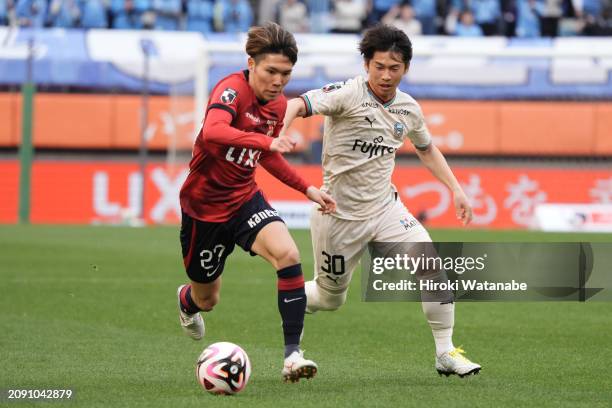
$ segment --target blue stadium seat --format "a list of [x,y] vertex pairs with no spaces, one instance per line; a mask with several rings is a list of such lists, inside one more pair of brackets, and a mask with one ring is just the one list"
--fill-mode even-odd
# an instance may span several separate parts
[[422,34],[429,35],[436,34],[436,25],[435,21],[436,15],[436,0],[413,0],[412,5],[415,12],[416,19],[421,23],[422,29]]
[[231,33],[236,33],[247,32],[253,21],[253,12],[249,3],[247,0],[217,0],[215,7],[219,8],[222,21],[223,31]]
[[187,25],[186,29],[190,31],[198,31],[202,33],[208,33],[212,31],[213,9],[213,4],[212,0],[188,0],[187,5]]
[[108,20],[107,11],[103,0],[81,0],[81,11],[82,9],[81,26],[84,28],[104,28],[108,27]]
[[7,25],[8,23],[8,0],[0,0],[0,25]]
[[155,29],[162,30],[179,30],[180,17],[182,9],[181,0],[153,0],[152,7],[156,14],[155,23]]
[[18,0],[15,7],[18,25],[28,27],[40,28],[44,26],[47,10],[47,0]]
[[112,0],[111,7],[113,17],[113,28],[126,29],[137,29],[143,27],[142,15],[147,11],[150,10],[150,0],[132,0],[133,7],[130,11],[125,8],[127,1],[125,0]]
[[517,16],[516,33],[517,37],[526,38],[531,38],[540,37],[540,23],[537,11],[538,4],[529,0],[518,0],[517,11]]
[[51,0],[49,3],[48,11],[46,20],[48,25],[55,27],[66,28],[72,28],[76,26],[81,13],[78,2],[75,0]]

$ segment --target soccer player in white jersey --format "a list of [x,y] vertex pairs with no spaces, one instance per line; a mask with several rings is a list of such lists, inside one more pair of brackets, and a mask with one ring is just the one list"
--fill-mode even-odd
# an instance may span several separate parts
[[[315,270],[314,280],[306,282],[307,311],[311,313],[321,310],[337,310],[345,301],[350,280],[362,254],[369,244],[392,242],[406,243],[406,249],[410,249],[410,243],[431,241],[429,234],[401,202],[391,178],[395,163],[395,154],[407,138],[414,146],[417,156],[433,175],[452,191],[457,218],[466,226],[472,218],[472,209],[465,194],[440,151],[433,144],[419,104],[410,96],[397,88],[402,78],[407,73],[412,55],[412,45],[405,33],[391,26],[379,25],[366,31],[359,47],[367,74],[366,78],[360,76],[341,83],[331,84],[321,89],[312,90],[289,102],[285,118],[285,131],[296,116],[325,115],[322,159],[324,182],[322,190],[332,195],[337,202],[337,213],[323,217],[316,209],[311,215],[311,228]],[[422,302],[422,308],[432,330],[436,349],[436,370],[442,375],[456,374],[462,377],[480,372],[481,366],[470,361],[463,355],[464,351],[454,347],[452,340],[454,321],[454,304],[451,292],[444,302]]]

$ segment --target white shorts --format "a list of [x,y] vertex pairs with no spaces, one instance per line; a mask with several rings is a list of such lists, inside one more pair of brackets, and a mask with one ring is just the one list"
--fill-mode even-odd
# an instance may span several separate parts
[[358,264],[364,251],[371,245],[378,243],[407,243],[406,247],[401,249],[408,251],[414,242],[431,242],[431,238],[423,226],[408,210],[398,198],[389,209],[376,218],[357,221],[339,219],[335,217],[322,214],[314,207],[311,216],[311,231],[315,269],[314,278],[318,285],[332,293],[341,293],[347,290],[354,271]]

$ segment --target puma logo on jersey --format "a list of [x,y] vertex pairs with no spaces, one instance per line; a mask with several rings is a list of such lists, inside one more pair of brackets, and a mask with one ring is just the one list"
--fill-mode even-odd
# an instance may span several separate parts
[[376,118],[372,119],[372,120],[367,116],[366,115],[365,119],[370,125],[372,128],[373,126],[374,121],[376,121]]
[[234,162],[239,165],[243,165],[245,167],[256,167],[259,158],[261,154],[261,150],[246,148],[237,148],[241,151],[237,152],[235,147],[230,147],[227,152],[225,159],[230,162]]
[[367,155],[368,155],[368,158],[372,158],[374,156],[383,156],[387,153],[392,154],[398,149],[393,147],[384,145],[374,142],[367,142],[356,138],[352,150],[354,151],[358,150]]
[[252,228],[256,227],[260,222],[268,218],[272,217],[279,216],[278,212],[275,210],[266,209],[266,210],[258,212],[251,216],[251,217],[247,222],[249,227]]

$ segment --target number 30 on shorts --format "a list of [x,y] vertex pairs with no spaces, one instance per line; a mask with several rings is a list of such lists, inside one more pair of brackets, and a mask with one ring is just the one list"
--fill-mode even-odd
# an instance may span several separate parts
[[338,275],[343,275],[345,272],[345,260],[343,255],[331,255],[324,251],[322,251],[323,259],[323,263],[324,263],[321,267],[322,271],[329,274]]

